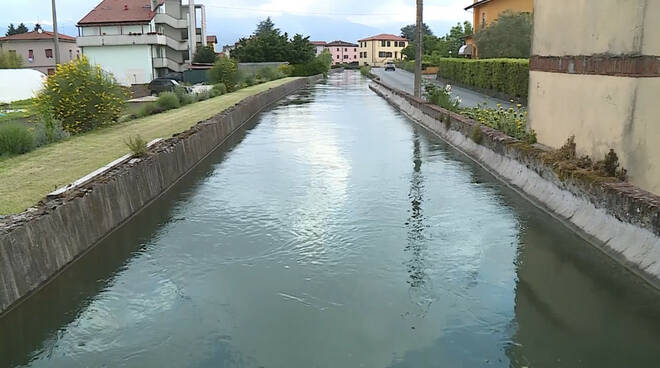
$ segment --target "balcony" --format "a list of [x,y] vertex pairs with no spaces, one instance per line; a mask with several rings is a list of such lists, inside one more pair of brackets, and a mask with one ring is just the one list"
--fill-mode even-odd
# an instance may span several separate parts
[[158,58],[159,57],[155,57],[151,60],[153,60],[153,67],[156,68],[167,68],[176,72],[183,72],[185,69],[183,64],[170,59],[164,57]]
[[78,47],[95,46],[111,46],[134,45],[166,45],[168,40],[166,36],[154,33],[152,34],[117,35],[86,36],[77,37],[76,42]]
[[185,29],[188,27],[188,23],[186,19],[177,19],[165,13],[159,13],[155,15],[155,24],[166,24],[173,28],[180,29]]

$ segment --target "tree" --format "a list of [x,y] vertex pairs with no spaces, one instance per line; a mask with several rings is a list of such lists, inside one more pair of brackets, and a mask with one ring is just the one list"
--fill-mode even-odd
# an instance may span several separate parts
[[25,24],[24,23],[20,23],[18,27],[16,29],[16,33],[14,34],[20,34],[29,32],[29,30]]
[[34,27],[33,31],[36,31],[43,30],[42,26],[38,23],[36,23]]
[[239,44],[231,53],[232,57],[241,62],[265,62],[286,61],[288,57],[289,45],[288,35],[286,33],[282,34],[279,29],[275,28],[274,24],[270,18],[259,23],[253,35],[248,38],[243,38],[239,40]]
[[479,58],[529,58],[531,50],[532,29],[533,25],[532,16],[528,13],[505,11],[499,15],[498,19],[493,22],[486,28],[474,34],[477,47]]
[[23,62],[21,57],[15,53],[11,52],[4,52],[0,50],[0,69],[16,69],[22,66]]
[[195,63],[214,63],[217,57],[217,56],[212,46],[206,46],[198,49],[193,59],[194,64]]
[[238,68],[235,61],[231,59],[226,57],[221,58],[217,59],[213,67],[208,71],[208,75],[211,82],[215,84],[222,83],[225,85],[227,91],[230,92],[234,91],[236,85],[239,79],[239,73]]
[[301,64],[309,62],[314,59],[315,55],[315,49],[313,45],[309,42],[309,37],[304,37],[299,34],[295,34],[290,43],[290,47],[289,54],[287,61],[291,64]]
[[[411,43],[415,41],[416,37],[416,25],[414,24],[410,24],[412,25],[408,25],[401,28],[401,37],[408,39]],[[429,27],[426,23],[425,24],[424,22],[423,27],[424,36],[433,36],[433,33]]]
[[10,36],[16,34],[16,29],[14,25],[13,26],[13,22],[12,24],[10,24],[6,33],[5,34],[6,36]]

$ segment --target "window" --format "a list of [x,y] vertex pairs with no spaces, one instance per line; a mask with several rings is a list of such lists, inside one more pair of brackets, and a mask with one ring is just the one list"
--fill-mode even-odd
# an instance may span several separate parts
[[354,52],[357,52],[357,48],[354,48]]
[[31,48],[29,51],[28,49],[28,60],[29,62],[33,62],[34,58],[34,52]]
[[398,52],[395,51],[394,53],[394,57],[397,58],[398,58]]
[[357,55],[354,55],[354,59],[357,59]]
[[53,50],[51,49],[45,49],[45,54],[46,58],[53,58]]
[[367,58],[367,52],[364,52],[364,58]]
[[387,47],[391,47],[391,42],[389,41],[387,41]]
[[70,48],[69,51],[69,60],[73,60],[73,52]]
[[386,45],[386,41],[381,41],[381,47],[385,47]]
[[484,12],[482,12],[481,27],[482,29],[485,28],[486,22],[486,13]]
[[349,55],[344,55],[344,59],[348,59],[349,57]]
[[338,55],[335,56],[337,57],[335,58],[340,59],[340,56]]
[[340,51],[340,48],[337,48],[336,51]]
[[347,48],[344,48],[344,52],[347,52]]
[[392,52],[388,52],[380,51],[379,53],[379,57],[382,58],[389,58],[387,57],[391,58],[392,56]]
[[403,42],[400,42],[400,47],[406,47],[406,45],[405,41],[401,41]]

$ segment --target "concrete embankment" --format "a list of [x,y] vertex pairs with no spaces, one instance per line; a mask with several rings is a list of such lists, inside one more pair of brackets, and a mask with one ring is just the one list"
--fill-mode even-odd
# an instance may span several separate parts
[[153,145],[146,157],[132,160],[114,167],[81,186],[69,190],[56,197],[49,197],[36,206],[22,213],[5,218],[0,225],[0,314],[41,286],[111,232],[119,227],[152,201],[156,199],[190,171],[204,158],[217,148],[233,133],[260,111],[278,100],[319,80],[319,76],[299,79],[247,98],[228,110],[196,125],[187,131]]
[[615,182],[607,183],[591,182],[576,178],[560,178],[550,165],[542,161],[543,148],[525,144],[498,131],[479,125],[483,138],[480,144],[475,143],[470,137],[477,122],[460,115],[427,103],[404,92],[393,89],[375,79],[370,88],[418,123],[469,156],[531,201],[564,223],[584,238],[656,287],[660,289],[660,197],[627,183]]

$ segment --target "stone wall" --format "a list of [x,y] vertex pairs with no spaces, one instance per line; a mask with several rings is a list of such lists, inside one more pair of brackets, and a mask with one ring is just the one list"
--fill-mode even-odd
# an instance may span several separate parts
[[5,218],[0,224],[0,314],[42,285],[111,232],[119,227],[139,211],[166,191],[220,145],[234,132],[263,109],[280,99],[320,79],[320,77],[309,77],[295,80],[248,98],[222,113],[198,124],[187,131],[151,146],[148,156],[115,167],[85,185],[68,191],[56,198],[49,198],[23,213]]
[[371,88],[415,121],[473,159],[523,196],[574,230],[586,240],[656,287],[660,288],[660,197],[628,183],[619,182],[605,183],[584,181],[578,178],[560,178],[550,165],[546,164],[541,157],[548,150],[539,145],[530,146],[500,132],[481,125],[483,140],[480,144],[475,143],[470,137],[477,122],[463,116],[424,102],[404,92],[393,89],[375,80]]

